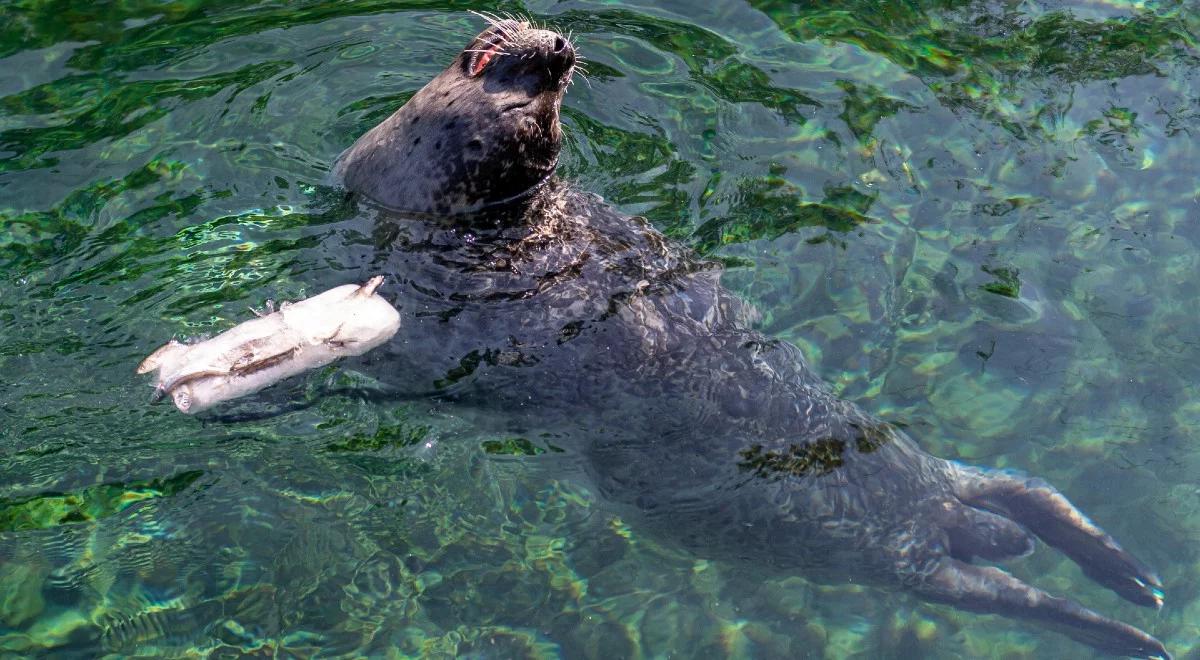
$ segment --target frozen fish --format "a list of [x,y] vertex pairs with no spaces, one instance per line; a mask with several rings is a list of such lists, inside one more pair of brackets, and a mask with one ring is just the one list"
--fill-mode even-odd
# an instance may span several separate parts
[[384,343],[396,333],[401,322],[396,309],[375,292],[384,279],[376,275],[363,285],[343,285],[301,301],[282,305],[280,309],[243,323],[209,340],[191,344],[172,340],[141,362],[137,368],[139,374],[157,371],[156,392],[170,396],[178,409],[185,413],[197,413],[221,402],[251,394],[288,377],[326,365],[342,357],[361,355]]

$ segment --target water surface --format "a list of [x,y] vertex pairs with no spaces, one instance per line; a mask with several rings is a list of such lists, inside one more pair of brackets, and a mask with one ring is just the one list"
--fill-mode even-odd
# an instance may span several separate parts
[[565,175],[728,266],[724,282],[762,310],[761,331],[798,343],[836,391],[908,431],[931,454],[1045,476],[1164,577],[1168,605],[1158,613],[1134,607],[1091,583],[1061,555],[1044,549],[1010,566],[1016,575],[1155,633],[1180,658],[1200,653],[1200,388],[1200,224],[1200,13],[1182,1],[790,2],[784,0],[481,2],[430,1],[294,2],[7,0],[0,11],[0,656],[184,655],[574,657],[1080,657],[1088,650],[1051,633],[852,584],[827,585],[696,558],[626,525],[570,468],[535,455],[536,441],[485,435],[461,410],[313,394],[355,373],[335,366],[286,384],[276,396],[312,405],[261,420],[204,421],[149,402],[150,388],[131,374],[140,359],[169,337],[214,334],[250,317],[247,307],[313,294],[315,283],[365,279],[355,247],[371,240],[368,218],[323,184],[332,158],[444,67],[482,25],[467,9],[520,12],[574,34],[591,73],[572,87],[565,104]]

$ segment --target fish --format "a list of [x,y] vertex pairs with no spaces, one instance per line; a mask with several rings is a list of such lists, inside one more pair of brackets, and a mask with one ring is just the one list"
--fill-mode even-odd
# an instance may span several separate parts
[[400,328],[400,313],[376,291],[384,281],[383,276],[375,276],[362,285],[350,284],[339,286],[303,300],[281,305],[279,309],[242,323],[210,339],[192,344],[173,339],[150,354],[136,368],[137,375],[157,372],[156,399],[168,394],[178,411],[195,414],[227,401],[250,395],[290,377],[331,363],[341,358],[362,355],[388,341]]

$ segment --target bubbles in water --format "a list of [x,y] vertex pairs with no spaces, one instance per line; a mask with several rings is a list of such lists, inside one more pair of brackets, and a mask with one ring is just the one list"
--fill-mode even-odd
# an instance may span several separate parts
[[412,455],[417,459],[426,462],[432,461],[436,456],[439,445],[438,440],[426,439],[413,448]]

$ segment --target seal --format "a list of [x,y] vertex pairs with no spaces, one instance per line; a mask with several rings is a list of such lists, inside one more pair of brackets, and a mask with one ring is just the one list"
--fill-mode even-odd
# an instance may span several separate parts
[[490,25],[435,79],[341,156],[336,168],[351,193],[377,204],[374,268],[384,268],[396,284],[393,295],[404,319],[396,336],[371,356],[397,397],[425,397],[475,410],[508,433],[545,434],[580,456],[597,490],[635,526],[707,557],[756,564],[822,581],[859,581],[906,590],[931,601],[1035,622],[1104,652],[1137,657],[1169,658],[1162,643],[1145,632],[1033,587],[998,568],[972,563],[1001,561],[1032,551],[1035,537],[1072,558],[1090,578],[1135,604],[1160,608],[1164,594],[1158,577],[1043,480],[946,461],[923,452],[907,434],[833,395],[808,366],[798,347],[753,330],[754,311],[720,286],[720,268],[665,238],[643,219],[620,214],[598,198],[551,177],[561,141],[558,111],[576,60],[570,40],[521,20],[488,18]]

